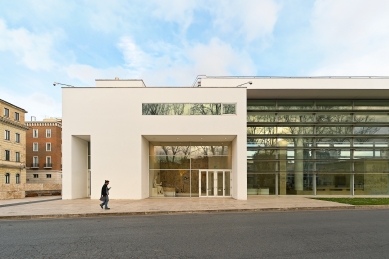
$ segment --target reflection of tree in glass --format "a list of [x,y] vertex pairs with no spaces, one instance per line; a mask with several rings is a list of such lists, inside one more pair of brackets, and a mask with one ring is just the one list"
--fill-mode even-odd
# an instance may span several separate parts
[[[312,159],[314,158],[318,160],[316,166],[328,163],[329,159],[340,159],[343,150],[351,147],[351,143],[340,145],[336,145],[339,143],[350,142],[352,136],[364,135],[364,137],[356,137],[354,141],[361,142],[371,141],[369,135],[378,134],[381,128],[371,123],[380,121],[372,115],[361,115],[355,116],[349,111],[339,114],[341,109],[351,109],[351,106],[343,107],[325,106],[318,108],[319,112],[317,113],[309,111],[296,111],[304,108],[283,106],[285,107],[278,107],[280,111],[277,116],[276,113],[268,114],[256,114],[253,112],[248,115],[247,122],[259,122],[249,124],[247,129],[249,148],[251,143],[255,143],[255,149],[252,145],[249,151],[254,151],[252,165],[252,170],[262,173],[273,172],[280,170],[276,163],[284,163],[285,155],[290,162],[283,166],[288,171],[288,176],[293,175],[294,190],[299,191],[305,190],[312,182],[307,175],[315,169],[314,164]],[[282,138],[288,145],[278,146],[278,138]],[[284,157],[278,157],[276,152],[283,152],[278,154]],[[309,138],[315,133],[315,138]],[[278,137],[277,134],[283,134]],[[316,139],[316,148],[314,145]]]
[[[276,127],[272,126],[270,127],[248,127],[247,130],[247,134],[250,135],[259,135],[276,134]],[[266,114],[267,115],[249,115],[247,119],[249,123],[250,122],[266,122],[266,123],[270,122],[274,122],[276,121],[276,117],[274,115],[270,115]]]
[[189,158],[190,150],[190,146],[161,146],[162,149],[165,155],[165,161],[166,161],[168,165],[170,161],[169,159],[169,155],[172,156],[172,163],[175,163],[176,161],[176,156],[180,156],[181,154],[181,160],[185,160]]
[[186,104],[171,104],[171,107],[174,113],[174,115],[182,115],[184,112],[185,105],[188,105]]
[[228,155],[228,146],[222,145],[211,145],[207,146],[192,146],[192,153],[191,153],[193,157],[198,156],[215,156]]
[[181,147],[181,152],[182,152],[185,159],[188,159],[190,155],[190,153],[191,147],[189,146],[181,146],[180,149]]
[[[330,140],[333,142],[341,143],[350,141],[348,136],[353,135],[363,135],[373,134],[379,131],[380,127],[373,126],[369,126],[355,127],[353,134],[353,130],[352,126],[338,125],[340,126],[329,126],[317,127],[316,133],[320,135],[333,135]],[[331,114],[333,115],[321,115],[317,117],[317,122],[325,124],[325,123],[329,123],[334,124],[332,123],[340,124],[345,123],[352,122],[352,115],[337,115]],[[359,116],[353,120],[355,125],[363,123],[375,122],[374,117],[367,115],[365,116]],[[356,138],[356,140],[360,142],[364,142],[369,141],[369,138]],[[317,141],[322,141],[321,137]]]
[[145,115],[166,115],[170,113],[170,104],[142,104],[142,114]]
[[[354,134],[363,135],[375,134],[376,133],[382,128],[377,126],[373,127],[371,126],[367,126],[369,127],[359,127],[355,128],[354,133]],[[367,115],[363,117],[361,116],[357,118],[355,118],[355,121],[358,123],[365,123],[374,122],[376,121],[375,118],[368,115]],[[359,142],[366,142],[370,140],[367,138],[356,138],[355,140]]]
[[264,173],[268,172],[273,173],[276,171],[276,154],[275,156],[276,150],[272,149],[261,149],[263,150],[258,150],[253,156],[254,163],[255,167],[255,171],[260,171],[258,172]]
[[[276,162],[265,161],[268,160],[274,160],[276,157],[276,149],[271,148],[277,146],[277,138],[266,138],[269,135],[276,135],[276,127],[272,126],[269,127],[248,127],[247,134],[250,135],[261,135],[265,137],[263,138],[248,138],[248,142],[258,145],[258,150],[252,155],[254,166],[254,170],[262,173],[269,172],[275,172],[276,168]],[[248,122],[259,122],[272,123],[276,122],[276,116],[273,114],[265,114],[263,115],[258,114],[254,115],[248,115]]]
[[221,104],[219,103],[212,103],[204,104],[196,103],[198,104],[193,104],[193,106],[191,108],[191,114],[194,115],[221,115]]
[[235,104],[223,104],[223,114],[236,114],[235,108],[236,110]]
[[329,139],[326,137],[317,139],[318,142],[323,142],[321,141],[336,143],[342,143],[349,140],[348,136],[352,134],[352,127],[343,125],[336,126],[330,125],[332,126],[326,126],[326,124],[339,124],[352,122],[352,116],[348,115],[342,115],[331,114],[327,115],[317,115],[317,122],[323,125],[316,128],[316,133],[320,135],[334,135]]

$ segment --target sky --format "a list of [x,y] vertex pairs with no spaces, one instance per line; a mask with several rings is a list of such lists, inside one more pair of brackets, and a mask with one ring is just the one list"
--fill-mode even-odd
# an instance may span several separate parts
[[38,120],[51,117],[61,117],[61,86],[53,86],[53,81],[75,86],[95,86],[95,79],[143,79],[147,86],[191,86],[197,75],[220,76],[389,76],[389,0],[188,0],[143,0],[139,1],[101,0],[16,0],[10,1],[0,0],[0,98],[28,110],[27,121],[33,116]]

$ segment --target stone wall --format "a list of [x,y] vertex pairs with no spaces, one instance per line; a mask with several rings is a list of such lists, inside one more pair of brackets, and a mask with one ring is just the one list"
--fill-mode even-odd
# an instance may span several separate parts
[[[61,171],[51,170],[27,170],[26,178],[26,183],[31,184],[62,184],[62,173]],[[50,176],[50,178],[48,178],[48,173]],[[34,176],[36,173],[36,179]]]
[[0,184],[0,200],[5,199],[18,199],[26,197],[46,195],[61,195],[62,191],[62,184]]
[[20,199],[25,197],[24,184],[1,184],[0,187],[0,200],[9,199]]

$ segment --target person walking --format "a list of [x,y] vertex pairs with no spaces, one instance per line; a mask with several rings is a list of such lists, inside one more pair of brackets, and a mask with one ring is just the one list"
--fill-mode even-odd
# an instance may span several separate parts
[[103,210],[103,206],[105,206],[106,211],[107,210],[111,209],[108,207],[109,197],[109,192],[110,188],[108,188],[109,180],[105,180],[105,184],[102,187],[101,193],[101,197],[100,200],[104,202],[100,204],[100,206]]

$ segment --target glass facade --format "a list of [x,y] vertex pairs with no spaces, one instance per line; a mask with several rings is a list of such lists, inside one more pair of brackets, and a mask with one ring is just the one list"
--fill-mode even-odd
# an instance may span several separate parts
[[262,100],[247,100],[247,195],[385,195],[389,195],[389,102],[384,100]]
[[232,166],[232,154],[230,142],[208,142],[204,143],[192,142],[183,143],[171,142],[150,142],[149,148],[149,163],[150,197],[199,197],[199,192],[206,193],[206,196],[230,196],[230,182],[225,179],[229,179]]

